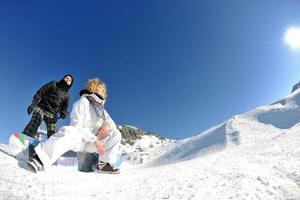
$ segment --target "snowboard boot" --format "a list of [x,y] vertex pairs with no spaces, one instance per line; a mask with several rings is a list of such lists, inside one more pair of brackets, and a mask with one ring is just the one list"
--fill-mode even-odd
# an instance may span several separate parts
[[32,157],[36,154],[34,148],[35,147],[31,144],[29,144],[28,148],[29,156],[28,154],[28,159]]
[[106,163],[101,161],[97,164],[96,168],[96,172],[99,173],[113,174],[117,174],[121,172],[120,171],[118,168],[115,168],[108,163]]
[[38,173],[39,171],[43,171],[44,169],[44,167],[42,163],[36,153],[35,155],[28,159],[27,164],[28,166],[33,172]]

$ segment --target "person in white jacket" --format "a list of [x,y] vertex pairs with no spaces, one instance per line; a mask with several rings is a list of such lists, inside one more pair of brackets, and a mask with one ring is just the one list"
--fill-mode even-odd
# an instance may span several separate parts
[[58,132],[50,137],[45,143],[41,143],[34,149],[36,153],[27,161],[28,166],[36,172],[43,170],[51,165],[61,156],[66,152],[70,150],[77,152],[99,153],[99,162],[96,167],[96,172],[107,173],[119,173],[119,169],[113,167],[112,165],[117,159],[119,147],[121,139],[121,134],[116,125],[104,108],[104,104],[107,96],[106,87],[105,83],[96,78],[88,81],[85,89],[80,92],[80,99],[75,102],[72,109],[70,125],[61,127]]

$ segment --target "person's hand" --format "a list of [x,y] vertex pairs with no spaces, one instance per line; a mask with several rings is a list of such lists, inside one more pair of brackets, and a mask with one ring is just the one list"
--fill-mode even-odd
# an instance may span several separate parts
[[98,133],[98,137],[101,139],[106,138],[108,135],[110,128],[109,124],[108,123],[104,123],[100,129],[99,129]]
[[30,115],[36,106],[33,104],[32,104],[27,108],[27,112],[29,116]]
[[97,151],[100,155],[104,155],[105,153],[105,149],[102,143],[97,139],[95,142],[95,145],[97,149]]
[[68,115],[66,112],[61,112],[60,114],[60,118],[65,119],[69,116]]

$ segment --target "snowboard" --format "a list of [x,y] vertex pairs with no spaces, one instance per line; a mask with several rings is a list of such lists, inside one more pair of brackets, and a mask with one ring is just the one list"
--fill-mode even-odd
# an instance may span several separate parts
[[24,134],[20,133],[17,132],[17,133],[12,134],[9,139],[9,146],[10,154],[15,157],[19,160],[27,160],[29,156],[29,146],[31,143],[34,147],[35,146],[38,144],[38,141]]

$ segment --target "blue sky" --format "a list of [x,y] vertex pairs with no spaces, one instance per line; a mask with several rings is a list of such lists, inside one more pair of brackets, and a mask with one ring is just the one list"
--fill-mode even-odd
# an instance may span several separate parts
[[[160,0],[144,1],[137,0],[121,1],[13,1],[0,1],[0,86],[1,90],[0,107],[0,142],[7,143],[10,133],[22,130],[30,119],[26,112],[26,107],[31,104],[32,97],[39,87],[52,80],[58,80],[66,73],[73,74],[75,81],[70,93],[72,103],[78,99],[78,92],[82,89],[89,78],[99,77],[107,83],[109,95],[106,108],[117,124],[128,124],[159,133],[166,137],[176,139],[187,138],[224,121],[233,115],[248,111],[258,106],[274,102],[289,93],[292,87],[300,78],[300,53],[292,50],[284,43],[283,37],[287,28],[300,25],[300,2],[295,0],[262,0],[197,1]],[[59,121],[59,126],[68,124],[69,120]]]

